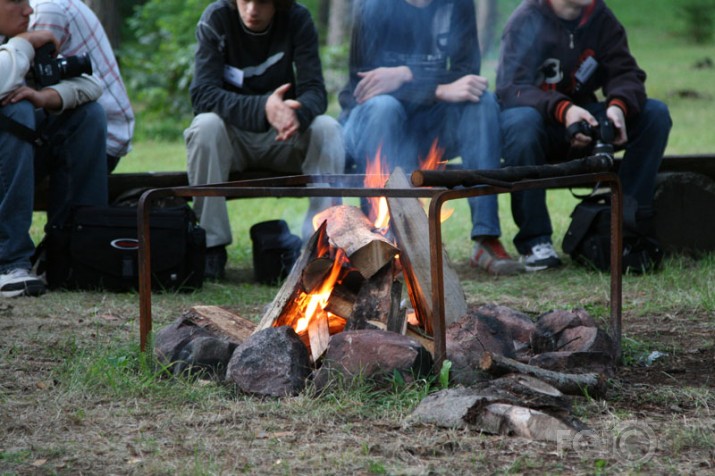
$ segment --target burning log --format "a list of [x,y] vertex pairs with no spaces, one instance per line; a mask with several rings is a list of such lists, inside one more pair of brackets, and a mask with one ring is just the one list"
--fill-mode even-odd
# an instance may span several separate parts
[[294,271],[297,270],[302,270],[317,257],[319,240],[325,236],[325,223],[323,223],[307,242],[293,268],[289,274],[275,297],[264,314],[255,332],[268,328],[273,327],[282,316],[288,316],[293,310],[297,296],[302,292],[302,273]]
[[[390,212],[390,226],[396,237],[400,253],[400,259],[413,306],[426,330],[431,334],[432,300],[432,290],[429,230],[427,215],[418,199],[389,197],[387,201]],[[445,310],[445,325],[448,326],[459,319],[467,313],[466,298],[458,277],[445,251],[441,250],[443,254],[444,304]],[[396,168],[386,183],[386,188],[410,188],[411,184],[401,168]]]
[[[401,291],[402,284],[394,279],[393,261],[374,274],[372,278],[366,281],[361,288],[356,299],[355,305],[346,325],[346,330],[356,330],[369,328],[368,321],[376,321],[384,324],[384,328],[387,328],[387,323],[392,312],[393,301],[392,296],[394,287],[399,287]],[[399,307],[399,300],[397,304]]]
[[599,397],[605,395],[606,389],[606,376],[594,373],[572,374],[553,371],[522,363],[497,354],[486,352],[481,356],[480,369],[494,376],[500,376],[511,373],[529,375],[544,381],[566,394],[573,395],[582,395],[587,394],[594,397]]
[[373,225],[358,207],[342,205],[329,208],[317,215],[315,219],[319,222],[324,221],[327,225],[326,231],[333,245],[344,250],[352,266],[358,269],[365,278],[369,279],[397,255],[398,249],[393,245],[381,234],[374,231]]

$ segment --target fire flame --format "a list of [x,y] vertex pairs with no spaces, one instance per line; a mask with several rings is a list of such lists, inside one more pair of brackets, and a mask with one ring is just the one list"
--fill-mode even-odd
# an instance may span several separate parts
[[349,261],[343,249],[338,249],[330,271],[328,275],[323,281],[318,289],[308,294],[304,294],[298,299],[301,300],[299,308],[305,310],[302,317],[298,319],[295,326],[295,330],[298,334],[306,332],[310,321],[315,318],[329,318],[331,313],[325,310],[332,291],[338,281],[343,265],[349,262]]
[[[375,158],[371,161],[369,159],[366,168],[366,173],[363,185],[368,188],[383,188],[389,176],[389,171],[385,160],[382,159],[381,146],[377,150]],[[378,230],[387,230],[390,218],[386,198],[384,197],[368,197],[368,201],[370,205],[370,220]]]

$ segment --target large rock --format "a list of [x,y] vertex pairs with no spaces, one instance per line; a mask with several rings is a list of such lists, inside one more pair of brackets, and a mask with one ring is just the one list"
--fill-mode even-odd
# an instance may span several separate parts
[[345,331],[332,336],[321,367],[316,373],[314,381],[317,390],[322,390],[336,381],[348,382],[358,378],[380,385],[392,380],[397,371],[406,382],[427,376],[431,371],[433,364],[432,356],[422,345],[413,339],[394,332],[367,329],[364,330]]
[[189,342],[198,337],[214,336],[210,332],[203,328],[195,325],[191,320],[181,317],[157,332],[154,337],[154,352],[155,356],[160,363],[165,366],[171,366],[176,362],[181,351]]
[[228,365],[226,380],[235,384],[239,390],[245,393],[263,396],[282,397],[299,394],[304,388],[307,378],[310,372],[310,363],[307,349],[293,329],[287,325],[275,328],[267,328],[257,332],[236,348]]

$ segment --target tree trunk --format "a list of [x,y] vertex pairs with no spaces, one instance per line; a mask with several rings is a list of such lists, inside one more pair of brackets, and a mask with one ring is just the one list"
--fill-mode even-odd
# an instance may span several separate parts
[[349,39],[353,16],[352,8],[353,0],[330,0],[330,7],[328,25],[327,46],[339,46]]
[[498,14],[497,0],[475,0],[477,11],[477,23],[481,55],[486,55],[494,44],[497,26]]
[[85,0],[85,2],[95,13],[99,19],[103,27],[112,46],[115,50],[119,47],[121,34],[121,28],[122,18],[120,12],[120,2],[116,0]]

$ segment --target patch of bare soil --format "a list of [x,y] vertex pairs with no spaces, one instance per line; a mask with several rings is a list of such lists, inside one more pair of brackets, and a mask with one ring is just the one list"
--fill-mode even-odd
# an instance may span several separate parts
[[[90,293],[63,293],[36,298],[0,302],[0,474],[471,474],[522,473],[601,474],[606,472],[657,474],[712,474],[715,470],[715,352],[713,318],[704,312],[690,315],[624,316],[624,332],[645,344],[642,349],[626,339],[626,365],[620,368],[605,400],[574,399],[575,413],[591,430],[557,443],[534,442],[512,437],[487,435],[472,431],[406,425],[404,420],[416,403],[367,405],[365,399],[349,395],[319,399],[305,395],[278,401],[231,395],[227,392],[200,393],[201,382],[195,395],[182,388],[183,401],[166,395],[184,384],[164,382],[162,393],[138,387],[130,391],[97,375],[68,375],[66,361],[103,346],[119,344],[130,350],[138,338],[136,296],[111,297]],[[156,328],[178,317],[192,298],[184,300],[168,297],[155,299]],[[103,381],[101,388],[81,383],[80,379]],[[126,355],[118,355],[112,365],[121,366]]]

